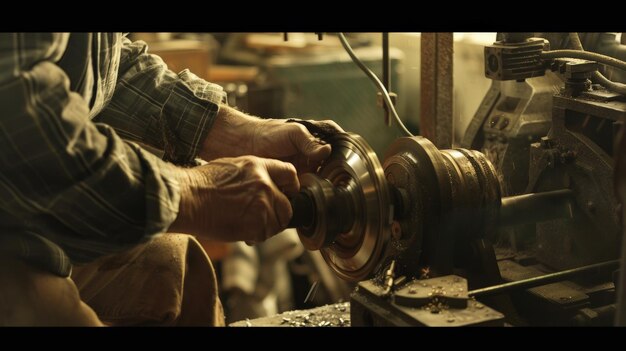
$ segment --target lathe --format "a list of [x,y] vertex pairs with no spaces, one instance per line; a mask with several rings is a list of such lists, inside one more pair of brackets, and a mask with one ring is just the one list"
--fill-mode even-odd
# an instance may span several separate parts
[[622,242],[622,209],[613,184],[623,179],[615,172],[615,157],[626,152],[618,143],[626,113],[625,85],[609,81],[599,73],[600,63],[624,69],[626,63],[582,50],[576,34],[551,35],[568,40],[576,50],[565,50],[532,33],[502,33],[497,42],[485,48],[485,75],[494,81],[461,142],[462,148],[439,149],[429,139],[419,136],[399,138],[391,144],[381,161],[359,134],[319,135],[333,146],[332,156],[314,173],[301,176],[301,192],[291,198],[294,215],[289,227],[297,228],[302,243],[308,250],[319,250],[330,268],[341,278],[358,284],[350,300],[352,325],[412,325],[435,326],[502,325],[611,325],[624,322],[617,295],[622,294],[619,265]]

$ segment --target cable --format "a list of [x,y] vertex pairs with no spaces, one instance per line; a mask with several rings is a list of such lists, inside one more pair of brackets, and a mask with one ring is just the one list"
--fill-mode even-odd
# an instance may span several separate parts
[[626,62],[604,55],[592,52],[587,51],[571,50],[552,50],[552,51],[541,52],[541,58],[547,59],[562,58],[572,58],[583,59],[587,60],[594,61],[618,68],[622,70],[626,71]]
[[381,93],[386,104],[388,108],[391,112],[398,125],[405,134],[410,137],[414,136],[406,127],[399,117],[394,105],[391,100],[389,94],[384,86],[375,74],[367,67],[363,63],[356,55],[343,34],[344,33],[337,33],[342,45],[349,55],[354,63],[372,80],[376,87]]
[[[593,81],[602,85],[608,89],[624,95],[626,95],[626,85],[618,82],[611,81],[599,72],[595,71],[592,76]],[[569,38],[572,45],[574,49],[584,51],[584,49],[580,40],[578,33],[574,32],[569,33]]]

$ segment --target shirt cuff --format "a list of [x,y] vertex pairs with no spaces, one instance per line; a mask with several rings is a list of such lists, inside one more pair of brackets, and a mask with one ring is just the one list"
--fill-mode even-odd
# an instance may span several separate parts
[[159,118],[159,122],[151,125],[150,135],[160,135],[163,141],[164,160],[180,165],[196,165],[194,160],[199,153],[199,149],[213,125],[218,113],[220,104],[226,102],[226,94],[220,86],[199,78],[188,70],[184,70],[177,75],[181,78],[182,83],[174,86],[164,105]]

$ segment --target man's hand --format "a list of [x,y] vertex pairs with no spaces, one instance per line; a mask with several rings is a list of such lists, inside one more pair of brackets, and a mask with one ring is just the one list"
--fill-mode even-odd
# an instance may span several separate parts
[[[314,172],[320,163],[331,154],[331,146],[314,137],[303,125],[296,123],[287,123],[283,120],[269,119],[263,119],[250,116],[227,106],[221,106],[217,118],[213,127],[204,143],[199,155],[206,160],[210,160],[222,157],[229,157],[245,155],[253,155],[261,157],[272,158],[292,163],[299,173]],[[344,130],[332,121],[319,121],[341,132]]]
[[170,232],[180,232],[201,235],[213,240],[230,241],[261,242],[285,229],[292,216],[291,204],[284,193],[296,193],[299,189],[299,183],[294,165],[276,160],[259,158],[252,156],[218,159],[196,168],[181,170],[181,198],[178,217],[170,228]]

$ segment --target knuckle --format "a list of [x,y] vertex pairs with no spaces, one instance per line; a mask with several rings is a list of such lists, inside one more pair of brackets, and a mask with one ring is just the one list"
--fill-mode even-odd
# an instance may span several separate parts
[[268,194],[272,193],[272,187],[270,183],[264,179],[257,179],[257,180],[252,188],[254,192],[256,197],[260,197],[255,199],[255,201],[260,201],[264,199],[268,196]]
[[298,123],[295,123],[291,125],[295,127],[293,128],[292,129],[293,133],[294,133],[297,135],[308,135],[309,133],[308,129],[304,126],[303,125]]
[[255,164],[256,163],[256,159],[252,156],[246,155],[247,156],[242,156],[240,157],[242,162],[244,165],[245,166],[250,166]]
[[297,176],[297,170],[295,166],[291,163],[285,163],[286,165],[286,171],[291,177],[296,178]]
[[251,211],[251,215],[253,219],[254,224],[259,225],[263,225],[263,226],[267,224],[267,215],[269,212],[271,207],[265,196],[255,195],[252,203],[250,207]]

